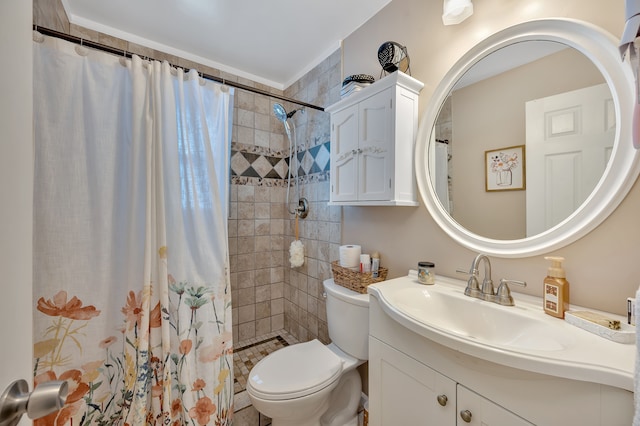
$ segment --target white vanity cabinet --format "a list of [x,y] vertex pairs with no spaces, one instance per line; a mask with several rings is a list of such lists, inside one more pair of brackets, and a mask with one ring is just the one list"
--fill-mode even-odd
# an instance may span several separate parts
[[483,397],[403,353],[372,337],[370,341],[370,350],[369,371],[370,377],[375,377],[376,391],[370,390],[370,426],[396,425],[434,425],[443,426],[466,425],[507,426],[531,426],[532,424],[502,407]]
[[401,72],[395,72],[330,106],[324,109],[331,114],[330,193],[330,205],[397,205],[418,206],[413,160],[418,124],[418,96],[424,84]]
[[[432,369],[401,352],[374,338],[371,338],[369,348],[369,373],[370,383],[369,422],[370,426],[394,425],[426,425],[430,424],[444,426],[456,425],[456,383]],[[375,390],[371,385],[371,378],[375,378]]]
[[[633,417],[633,392],[597,383],[574,380],[517,369],[471,356],[434,342],[414,332],[387,315],[375,295],[370,293],[369,422],[370,426],[423,426],[472,425],[505,426],[535,425],[554,426],[578,425],[585,426],[629,426]],[[468,423],[460,414],[467,410],[471,415]]]

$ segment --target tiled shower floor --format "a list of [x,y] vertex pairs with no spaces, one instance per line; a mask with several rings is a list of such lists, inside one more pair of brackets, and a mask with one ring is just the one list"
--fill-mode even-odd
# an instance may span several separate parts
[[269,354],[279,349],[292,344],[298,343],[297,339],[283,329],[260,337],[240,342],[234,345],[234,391],[235,395],[234,402],[234,407],[236,412],[251,405],[250,401],[246,392],[246,385],[250,371],[257,362]]

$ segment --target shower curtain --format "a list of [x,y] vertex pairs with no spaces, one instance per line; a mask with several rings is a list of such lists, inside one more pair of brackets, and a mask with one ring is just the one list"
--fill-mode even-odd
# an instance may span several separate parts
[[35,147],[34,234],[34,382],[67,380],[70,390],[65,406],[57,413],[33,422],[37,425],[230,425],[233,411],[233,388],[230,285],[226,220],[228,162],[233,104],[233,89],[210,82],[204,83],[193,70],[187,73],[161,62],[145,61],[136,56],[128,60],[34,33],[34,125]]

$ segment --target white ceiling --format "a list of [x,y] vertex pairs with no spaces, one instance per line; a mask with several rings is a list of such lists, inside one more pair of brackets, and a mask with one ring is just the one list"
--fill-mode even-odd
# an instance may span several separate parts
[[373,16],[391,0],[107,0],[61,0],[71,23],[78,25],[198,62],[243,77],[281,89],[286,88],[337,49],[342,40]]

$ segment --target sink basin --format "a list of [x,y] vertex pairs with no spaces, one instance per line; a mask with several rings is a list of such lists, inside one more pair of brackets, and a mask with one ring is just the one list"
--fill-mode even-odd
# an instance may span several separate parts
[[410,317],[426,325],[490,345],[545,351],[553,351],[565,349],[572,345],[575,339],[550,327],[542,320],[517,307],[506,307],[465,296],[463,292],[454,290],[444,291],[442,286],[413,286],[400,289],[390,295],[389,302],[398,309]]
[[[544,313],[541,298],[514,293],[515,306],[503,306],[464,295],[465,281],[436,276],[436,285],[423,285],[418,282],[416,274],[412,272],[407,276],[370,285],[367,290],[371,296],[370,327],[375,327],[374,312],[382,312],[410,330],[434,342],[463,353],[515,368],[554,376],[605,384],[633,391],[634,387],[633,377],[636,345],[617,343],[581,329]],[[572,309],[585,309],[572,305]]]

